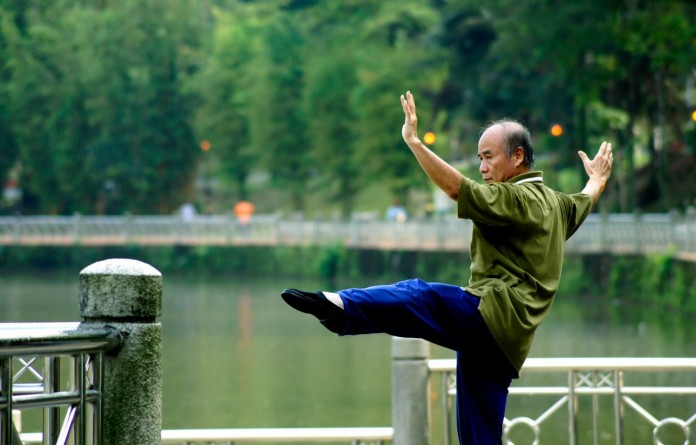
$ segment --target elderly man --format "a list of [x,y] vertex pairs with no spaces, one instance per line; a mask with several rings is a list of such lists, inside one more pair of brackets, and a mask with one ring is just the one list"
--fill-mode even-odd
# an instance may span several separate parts
[[467,286],[431,283],[416,279],[361,289],[347,289],[336,292],[310,292],[293,289],[285,289],[280,295],[294,309],[314,315],[328,329],[340,335],[385,333],[396,336],[422,338],[457,352],[457,419],[460,444],[502,444],[502,427],[509,384],[516,378],[529,352],[536,329],[548,313],[560,281],[565,241],[576,231],[598,200],[611,173],[612,159],[611,143],[603,142],[593,160],[580,150],[579,155],[588,176],[587,184],[580,193],[568,195],[548,188],[543,182],[542,172],[533,170],[534,160],[530,135],[525,126],[510,120],[495,121],[482,132],[478,145],[479,169],[485,185],[466,177],[425,146],[418,137],[415,100],[409,91],[400,99],[406,119],[401,131],[404,140],[429,178],[457,203],[459,217],[472,220],[471,275]]

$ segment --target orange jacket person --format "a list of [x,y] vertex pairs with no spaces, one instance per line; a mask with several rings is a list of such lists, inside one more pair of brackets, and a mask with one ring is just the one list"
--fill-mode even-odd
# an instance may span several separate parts
[[255,207],[251,202],[245,201],[239,201],[234,207],[233,211],[234,213],[242,224],[246,224],[251,220],[252,216],[255,211]]

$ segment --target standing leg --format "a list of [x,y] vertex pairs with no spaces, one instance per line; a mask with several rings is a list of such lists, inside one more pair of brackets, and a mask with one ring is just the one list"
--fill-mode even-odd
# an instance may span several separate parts
[[462,358],[458,353],[457,364],[457,423],[460,445],[502,445],[502,430],[508,391],[515,370],[509,365],[508,372],[504,368],[494,373],[477,370],[469,370],[471,364],[463,362]]

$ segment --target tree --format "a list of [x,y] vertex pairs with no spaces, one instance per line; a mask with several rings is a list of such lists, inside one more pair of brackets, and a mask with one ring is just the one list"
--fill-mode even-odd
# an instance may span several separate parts
[[[685,120],[681,87],[692,68],[694,51],[694,5],[688,2],[663,0],[655,2],[615,0],[607,1],[592,0],[570,4],[556,1],[528,1],[503,0],[483,5],[472,1],[441,5],[445,17],[460,18],[455,21],[444,21],[448,30],[460,31],[461,37],[443,41],[453,52],[453,57],[465,60],[461,70],[452,71],[453,84],[473,92],[465,101],[477,120],[485,120],[502,115],[515,116],[535,130],[544,132],[550,123],[563,120],[569,138],[558,155],[558,168],[575,165],[579,176],[583,174],[577,164],[575,148],[598,145],[592,135],[619,139],[619,157],[629,161],[624,165],[618,162],[616,178],[626,178],[626,184],[620,184],[625,196],[635,196],[633,183],[634,133],[641,126],[647,134],[655,134],[654,128],[661,128],[665,139],[680,139],[679,131]],[[483,47],[462,45],[468,35],[482,36]],[[658,154],[653,149],[651,162],[659,172]],[[634,204],[624,199],[624,210],[632,210]],[[478,16],[485,24],[473,26]],[[478,60],[466,58],[470,54],[478,54]],[[453,25],[469,22],[468,28]],[[662,189],[667,184],[663,174]],[[663,189],[662,196],[670,195]]]
[[330,203],[339,203],[342,216],[347,219],[352,212],[356,195],[360,189],[360,173],[355,154],[355,143],[354,110],[350,103],[351,92],[357,83],[355,64],[351,57],[351,49],[349,45],[342,44],[330,39],[328,44],[326,39],[312,46],[312,53],[319,55],[308,60],[308,69],[306,93],[306,107],[309,125],[308,137],[312,152],[311,163],[318,179],[318,186],[321,190],[328,191],[327,197]]
[[86,59],[101,63],[90,64],[85,60],[84,80],[90,93],[89,104],[91,123],[97,130],[88,148],[91,171],[106,187],[111,187],[118,199],[111,211],[129,211],[139,213],[170,212],[185,200],[185,192],[195,173],[195,159],[199,154],[198,146],[189,123],[192,103],[182,94],[180,73],[185,72],[188,66],[180,66],[180,51],[198,44],[195,37],[202,22],[196,8],[188,3],[169,4],[165,1],[141,2],[130,0],[111,4],[92,21],[94,28],[90,30],[92,43],[86,51]]
[[274,19],[265,21],[259,34],[261,51],[258,59],[254,61],[253,74],[256,81],[250,89],[254,99],[249,105],[249,119],[253,150],[259,154],[262,164],[271,174],[276,184],[288,191],[293,209],[297,211],[305,211],[305,199],[310,172],[306,130],[307,123],[302,106],[302,100],[305,83],[305,70],[304,61],[305,37],[300,26],[287,14],[278,14]]
[[18,146],[11,125],[12,119],[9,107],[10,99],[8,87],[11,77],[10,69],[7,63],[10,57],[10,50],[5,34],[12,25],[12,19],[9,12],[0,7],[0,186],[4,186],[6,180],[10,169],[15,163],[18,151]]
[[79,140],[84,136],[84,114],[79,82],[74,76],[69,76],[68,66],[74,66],[75,58],[70,50],[75,40],[60,38],[60,27],[67,24],[68,18],[62,17],[28,25],[24,30],[14,27],[8,34],[12,51],[9,60],[11,71],[8,89],[12,113],[12,128],[20,148],[19,157],[22,166],[20,182],[24,190],[23,211],[63,212],[73,204],[76,211],[87,204],[89,192],[94,188],[85,179],[82,166],[85,157],[74,152],[80,148]]
[[209,140],[214,147],[210,155],[216,159],[217,170],[223,177],[231,179],[237,190],[238,199],[249,200],[247,179],[259,155],[252,150],[249,123],[249,105],[255,100],[251,93],[254,80],[250,66],[260,50],[260,43],[257,34],[261,27],[261,21],[252,9],[238,6],[231,11],[215,10],[215,26],[211,38],[211,47],[199,73],[191,79],[190,87],[199,97],[199,103],[196,119],[196,128],[200,139]]
[[420,132],[438,129],[430,127],[437,121],[431,112],[432,96],[429,92],[438,89],[443,77],[443,65],[442,54],[436,46],[432,45],[431,30],[437,23],[438,17],[430,6],[418,3],[384,2],[376,4],[372,3],[371,20],[364,24],[357,36],[355,58],[358,69],[358,83],[352,93],[352,102],[356,116],[356,150],[358,162],[367,181],[378,182],[388,188],[394,198],[407,203],[407,194],[412,187],[426,188],[427,181],[410,151],[403,143],[400,130],[403,123],[403,113],[399,104],[399,95],[409,90],[422,92],[419,103]]
[[191,178],[196,147],[188,122],[189,106],[179,91],[177,50],[193,41],[185,36],[194,34],[184,26],[189,23],[193,12],[185,6],[163,6],[168,2],[157,1],[144,4],[133,0],[86,6],[63,0],[35,9],[24,33],[13,33],[12,81],[9,86],[13,101],[13,127],[19,141],[23,180],[28,197],[36,197],[33,211],[60,213],[103,211],[168,212],[180,201],[181,190]]
[[[691,2],[659,0],[651,2],[630,1],[618,16],[615,26],[619,58],[622,69],[614,81],[613,100],[629,108],[632,123],[642,123],[646,133],[650,135],[647,149],[650,156],[650,171],[657,186],[658,206],[664,210],[682,205],[681,198],[671,194],[671,179],[668,169],[676,154],[670,147],[680,144],[684,139],[684,131],[689,119],[683,89],[693,69],[696,58],[696,5]],[[629,196],[635,196],[635,187],[631,186],[628,192]],[[656,205],[643,198],[643,206]],[[629,171],[633,173],[634,165],[629,164]],[[632,142],[632,133],[625,138]],[[689,178],[676,178],[677,182]]]

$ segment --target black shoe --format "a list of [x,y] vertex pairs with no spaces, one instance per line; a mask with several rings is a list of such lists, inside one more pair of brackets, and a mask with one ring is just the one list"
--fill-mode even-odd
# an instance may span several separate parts
[[284,301],[293,308],[301,312],[310,314],[316,317],[325,327],[331,331],[339,334],[343,334],[345,330],[345,314],[344,310],[337,306],[326,298],[322,292],[308,292],[295,289],[286,289],[280,294]]

